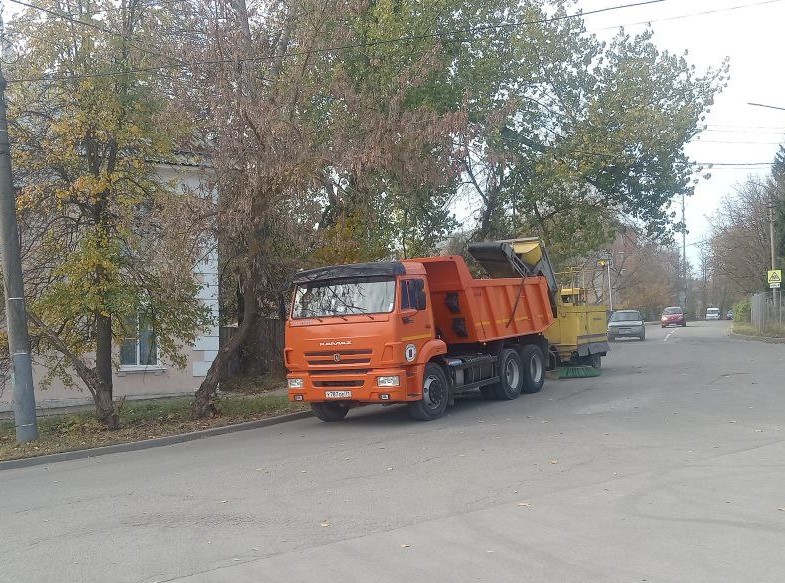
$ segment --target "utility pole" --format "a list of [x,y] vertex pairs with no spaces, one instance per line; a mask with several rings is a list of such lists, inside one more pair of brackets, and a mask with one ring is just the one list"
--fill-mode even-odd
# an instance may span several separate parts
[[[5,95],[6,81],[0,64],[0,243],[2,250],[2,262],[6,307],[6,317],[13,392],[13,405],[17,442],[22,443],[38,439],[38,429],[37,425],[29,338],[25,305],[18,227],[16,217],[15,197],[11,173],[10,143],[7,131],[7,125]],[[2,30],[2,20],[0,15],[0,56],[4,37]]]
[[688,290],[687,273],[686,250],[686,223],[685,200],[685,193],[682,192],[681,198],[682,216],[682,273],[681,273],[683,285],[683,304],[682,309],[687,310],[687,294]]
[[[597,265],[602,269],[607,269],[608,281],[608,295],[607,297],[609,305],[609,311],[613,311],[612,288],[611,273],[610,269],[613,262],[613,254],[609,252],[602,255],[600,259],[597,261]],[[601,271],[601,283],[604,278],[604,276]],[[604,283],[602,287],[604,291]],[[603,296],[605,295],[603,290]]]
[[[775,243],[774,234],[775,212],[773,201],[769,201],[768,207],[770,226],[770,239],[771,261],[771,269],[776,270]],[[778,320],[782,322],[782,315],[780,289],[772,287],[772,294],[773,304],[778,313]],[[785,107],[752,102],[748,102],[748,105],[782,111],[785,111]]]
[[[768,211],[770,227],[770,242],[771,264],[771,269],[776,270],[775,239],[775,211],[774,204],[771,200],[768,204]],[[780,292],[780,288],[773,288],[772,291],[773,307],[778,311],[778,320],[781,320]]]

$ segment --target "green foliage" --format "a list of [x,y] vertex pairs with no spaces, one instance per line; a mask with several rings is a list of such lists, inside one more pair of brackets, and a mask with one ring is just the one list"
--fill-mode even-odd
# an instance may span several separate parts
[[751,304],[749,298],[746,298],[737,302],[733,306],[733,319],[734,323],[747,323],[751,321]]
[[[689,194],[693,168],[683,151],[683,145],[698,133],[700,121],[726,77],[726,64],[700,75],[684,58],[656,50],[650,31],[634,37],[621,33],[607,46],[586,31],[580,18],[548,20],[548,14],[566,15],[571,3],[532,0],[524,3],[510,2],[433,3],[424,8],[421,2],[397,3],[391,16],[388,3],[376,3],[368,19],[362,20],[370,40],[391,37],[387,29],[378,32],[373,24],[380,22],[391,30],[463,31],[458,35],[444,33],[445,43],[431,48],[435,65],[417,86],[408,91],[405,104],[429,105],[438,111],[466,111],[469,125],[454,154],[480,206],[476,238],[495,238],[537,234],[545,239],[557,260],[589,253],[613,238],[621,219],[638,222],[651,235],[667,238],[676,226],[669,208],[674,195]],[[428,41],[415,41],[414,48],[383,45],[359,49],[350,69],[356,79],[367,73],[372,80],[393,78],[397,66],[411,66],[417,49]],[[477,32],[466,31],[479,25],[489,27]],[[527,26],[504,26],[529,21]]]
[[[113,342],[133,335],[124,324],[141,316],[152,323],[163,358],[173,364],[184,366],[182,344],[191,342],[200,328],[210,323],[209,313],[195,298],[200,284],[194,280],[192,267],[197,261],[203,229],[194,219],[194,202],[159,176],[159,165],[176,157],[177,150],[190,134],[190,125],[173,112],[155,74],[132,71],[151,65],[150,33],[162,13],[124,4],[121,10],[112,0],[86,1],[73,7],[73,17],[119,33],[101,32],[92,27],[75,25],[55,15],[61,10],[61,2],[46,0],[37,4],[50,12],[30,9],[9,24],[9,36],[16,49],[9,77],[30,80],[11,84],[8,92],[10,132],[25,264],[26,288],[31,297],[29,307],[59,339],[57,343],[37,329],[35,343],[51,374],[67,379],[74,361],[55,356],[54,351],[63,352],[89,363],[96,353],[112,355],[98,333],[100,322],[109,322]],[[99,379],[111,395],[111,378]]]

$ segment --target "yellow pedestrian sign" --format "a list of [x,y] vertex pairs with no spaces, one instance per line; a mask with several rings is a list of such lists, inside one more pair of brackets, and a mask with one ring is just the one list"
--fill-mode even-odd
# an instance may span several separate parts
[[771,288],[779,288],[781,284],[782,280],[782,270],[769,270],[767,279],[769,284]]

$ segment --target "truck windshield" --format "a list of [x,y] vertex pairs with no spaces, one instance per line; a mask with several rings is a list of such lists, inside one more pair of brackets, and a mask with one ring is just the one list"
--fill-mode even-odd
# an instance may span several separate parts
[[293,319],[353,315],[362,314],[389,313],[393,311],[395,300],[395,280],[391,278],[362,278],[362,279],[319,281],[298,285],[295,292],[292,313]]

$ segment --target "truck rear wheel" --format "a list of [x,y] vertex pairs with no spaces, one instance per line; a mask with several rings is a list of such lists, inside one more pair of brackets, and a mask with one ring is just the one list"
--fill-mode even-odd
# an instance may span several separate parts
[[449,385],[445,374],[441,367],[434,363],[426,364],[423,376],[422,399],[418,401],[407,403],[409,413],[414,419],[422,421],[427,421],[439,418],[445,413],[449,400]]
[[523,362],[523,382],[522,393],[531,394],[540,392],[543,386],[545,378],[545,366],[544,357],[541,349],[537,345],[530,344],[523,347],[520,354]]
[[339,421],[345,418],[348,413],[348,407],[344,407],[337,403],[327,402],[329,403],[311,403],[311,407],[316,417],[322,421],[328,422]]
[[518,398],[522,391],[524,375],[524,369],[523,362],[518,352],[512,349],[503,349],[499,358],[498,372],[500,380],[498,384],[494,385],[494,390],[496,398],[500,400],[512,400]]

